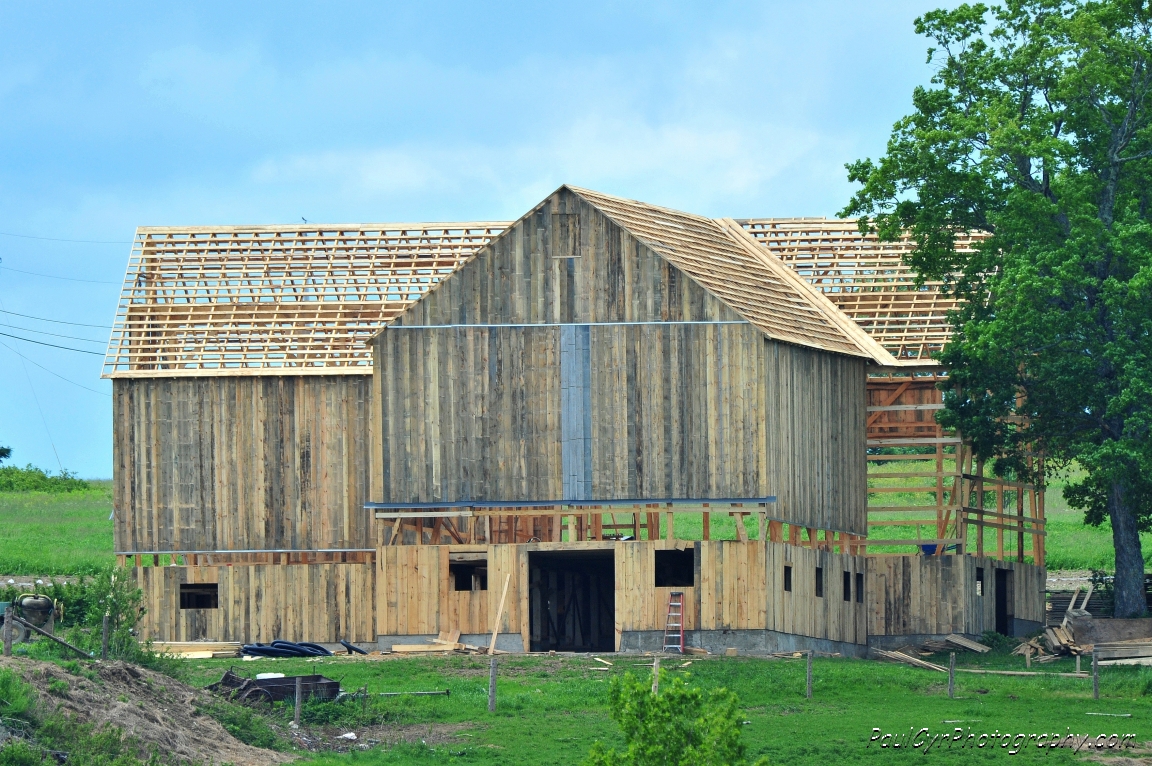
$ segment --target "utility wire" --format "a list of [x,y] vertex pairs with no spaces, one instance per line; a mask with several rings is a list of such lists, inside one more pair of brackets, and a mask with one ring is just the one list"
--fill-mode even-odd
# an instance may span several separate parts
[[[23,371],[39,413],[51,446],[56,457],[61,475],[64,472],[63,465],[53,439],[37,395],[29,374],[23,356],[18,354],[21,359],[21,363]],[[0,308],[2,308],[2,302],[0,302]]]
[[45,318],[8,311],[0,309],[0,313],[8,314],[25,318],[30,318],[35,320],[76,326],[89,327],[104,329],[112,329],[111,326],[70,322],[59,320]]
[[77,336],[71,336],[48,332],[0,322],[0,327],[6,327],[23,331],[28,331],[51,336],[88,342],[102,344],[107,341],[86,338]]
[[111,394],[84,386],[49,369],[38,363],[30,358],[24,356],[7,344],[0,341],[0,346],[4,347],[24,360],[34,365],[56,377],[82,389],[111,398]]
[[0,236],[46,241],[99,244],[134,244],[130,241],[112,241],[90,240],[70,239],[46,237],[0,232]]
[[94,280],[75,278],[44,274],[22,270],[6,266],[0,266],[2,269],[28,275],[76,282],[115,285],[119,285],[122,283],[100,280]]
[[35,344],[57,348],[71,351],[99,356],[106,356],[101,352],[97,352],[72,348],[30,339],[7,333],[0,332],[0,336],[10,337],[16,339]]

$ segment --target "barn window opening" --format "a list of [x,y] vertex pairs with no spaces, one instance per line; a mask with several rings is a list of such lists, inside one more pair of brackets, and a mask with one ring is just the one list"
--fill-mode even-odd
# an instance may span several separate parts
[[655,587],[694,587],[694,548],[682,550],[655,550]]
[[218,583],[199,583],[197,584],[180,584],[179,596],[180,609],[219,609]]
[[823,569],[818,566],[815,570],[815,597],[823,597],[824,593],[824,586]]
[[856,575],[856,603],[863,603],[864,599],[864,592],[865,578],[864,573],[857,572]]
[[851,600],[852,572],[847,571],[843,571],[843,601],[850,602]]
[[486,554],[464,554],[450,554],[449,561],[449,576],[452,582],[453,591],[486,591],[488,587],[488,564]]
[[984,569],[981,567],[976,567],[976,595],[982,597],[983,595],[984,573]]
[[783,579],[784,591],[788,592],[792,592],[792,567],[785,564],[783,572]]

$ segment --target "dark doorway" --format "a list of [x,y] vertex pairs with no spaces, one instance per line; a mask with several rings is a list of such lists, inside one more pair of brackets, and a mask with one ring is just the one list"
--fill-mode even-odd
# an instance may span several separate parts
[[996,568],[995,573],[995,632],[1005,635],[1012,635],[1013,622],[1011,570]]
[[614,568],[614,552],[610,551],[558,552],[539,551],[529,552],[529,593],[530,651],[613,651],[615,647]]

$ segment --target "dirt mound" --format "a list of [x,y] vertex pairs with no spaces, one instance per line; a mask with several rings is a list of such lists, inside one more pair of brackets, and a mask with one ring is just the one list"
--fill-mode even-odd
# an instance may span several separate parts
[[0,667],[14,670],[39,692],[41,705],[48,710],[56,709],[74,716],[81,722],[99,725],[109,723],[141,741],[147,749],[154,748],[165,757],[166,762],[197,761],[234,764],[238,766],[264,766],[292,761],[294,756],[241,744],[215,720],[197,711],[197,707],[210,704],[210,694],[161,674],[120,661],[84,663],[81,674],[74,674],[55,664],[19,658],[0,657]]

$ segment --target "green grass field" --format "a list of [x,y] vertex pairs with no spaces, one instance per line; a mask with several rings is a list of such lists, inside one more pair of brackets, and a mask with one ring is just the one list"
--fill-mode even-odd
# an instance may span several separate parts
[[[815,699],[805,700],[803,661],[704,657],[681,669],[671,659],[664,662],[705,688],[724,686],[738,693],[747,723],[743,731],[752,756],[767,755],[776,764],[881,763],[897,754],[867,743],[874,727],[900,733],[927,726],[933,733],[960,726],[979,732],[1135,733],[1141,742],[1152,739],[1152,668],[1105,668],[1100,701],[1092,700],[1090,681],[1056,676],[1022,677],[958,674],[957,700],[947,699],[943,674],[880,662],[830,658],[815,661]],[[366,686],[370,692],[451,689],[451,697],[375,698],[367,707],[358,702],[306,705],[305,726],[332,736],[358,726],[428,728],[430,745],[410,743],[355,753],[320,755],[306,762],[320,764],[578,764],[596,739],[618,745],[619,735],[607,712],[607,679],[621,672],[650,673],[641,656],[617,655],[611,670],[586,657],[501,657],[497,713],[486,712],[487,664],[482,657],[395,658],[376,662],[267,660],[241,664],[246,671],[319,672],[340,680],[347,691]],[[111,492],[106,481],[90,491],[59,495],[0,493],[0,571],[10,574],[79,574],[112,562]],[[1049,568],[1111,568],[1110,530],[1084,527],[1080,512],[1067,510],[1056,487],[1049,497]],[[237,724],[236,732],[263,744],[276,740],[284,747],[290,711],[278,707],[266,718],[256,716]],[[915,749],[915,757],[934,763],[980,762],[1006,757],[1010,748],[944,749],[940,745],[926,754]],[[184,662],[183,675],[198,685],[214,681],[234,660]],[[1022,669],[1022,658],[1001,654],[980,657],[962,653],[960,665]],[[1014,759],[1069,763],[1082,759],[1066,750],[1042,750],[1024,747]],[[735,539],[734,523],[725,515],[713,514],[712,538]],[[700,516],[677,517],[677,537],[700,538]],[[1042,667],[1045,672],[1070,672],[1071,659]],[[756,535],[756,520],[748,519],[747,531]],[[1152,541],[1145,537],[1145,557],[1152,553]]]
[[[1152,738],[1152,668],[1107,668],[1102,676],[1101,700],[1093,700],[1090,680],[1052,676],[1014,677],[957,673],[956,699],[948,699],[944,674],[874,661],[827,658],[814,661],[814,699],[804,698],[805,661],[744,658],[697,658],[686,668],[666,657],[671,674],[689,674],[690,682],[708,688],[723,686],[737,693],[744,711],[744,736],[752,756],[767,755],[773,764],[885,763],[900,753],[868,745],[873,728],[900,733],[927,727],[933,733],[971,726],[974,732],[1044,733],[1134,733],[1142,743]],[[610,676],[627,672],[650,676],[642,656],[615,655],[610,669],[587,657],[500,657],[497,713],[487,713],[487,660],[480,657],[426,657],[377,661],[331,660],[320,661],[264,660],[243,664],[244,670],[323,674],[340,679],[345,690],[367,686],[368,692],[450,690],[451,697],[410,697],[374,701],[368,715],[362,714],[356,702],[308,705],[302,719],[305,727],[324,724],[329,738],[356,727],[357,722],[431,726],[429,738],[442,739],[444,726],[451,740],[428,747],[419,743],[366,753],[314,756],[316,764],[577,764],[596,739],[617,745],[622,741],[608,715],[606,690]],[[929,763],[983,762],[1007,756],[1007,748],[959,749],[914,754]],[[1022,669],[1022,658],[1000,653],[989,656],[958,655],[958,666]],[[200,684],[215,680],[233,661],[190,661],[190,677]],[[1071,763],[1080,760],[1067,751],[1042,751],[1034,747],[1022,749],[1014,760]],[[292,712],[284,705],[271,714],[275,728],[285,731]],[[1073,670],[1069,659],[1045,667],[1050,672]],[[1131,718],[1092,716],[1088,713],[1131,714]]]
[[61,575],[90,573],[113,562],[113,523],[109,518],[112,511],[111,481],[94,481],[90,490],[56,494],[36,492],[24,493],[0,493],[0,575]]

